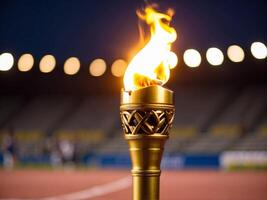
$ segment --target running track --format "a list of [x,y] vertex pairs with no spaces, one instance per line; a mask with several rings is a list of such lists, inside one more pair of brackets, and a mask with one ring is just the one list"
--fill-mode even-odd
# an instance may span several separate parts
[[[89,199],[96,200],[120,200],[131,199],[131,179],[127,170],[76,170],[71,171],[57,170],[22,170],[8,171],[0,170],[0,200],[19,200],[23,199],[48,200],[85,200]],[[161,200],[252,200],[267,200],[267,172],[256,172],[246,171],[234,172],[212,171],[205,171],[166,171],[162,173],[161,182]]]

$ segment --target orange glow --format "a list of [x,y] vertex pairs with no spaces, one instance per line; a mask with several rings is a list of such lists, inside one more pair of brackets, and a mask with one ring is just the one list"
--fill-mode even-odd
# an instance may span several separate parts
[[64,72],[68,75],[73,75],[77,73],[78,73],[78,72],[80,68],[80,62],[78,58],[74,57],[72,57],[68,58],[65,62],[64,67]]
[[243,49],[239,46],[235,45],[231,45],[227,50],[227,54],[229,58],[232,62],[242,62],[244,59],[245,55]]
[[19,58],[18,63],[18,69],[22,72],[26,72],[32,69],[32,68],[34,64],[34,59],[32,55],[30,54],[24,54]]
[[56,60],[54,56],[52,55],[45,55],[41,60],[39,66],[41,72],[45,73],[49,73],[53,71],[56,65]]
[[130,91],[138,89],[144,87],[152,85],[162,85],[168,81],[170,74],[170,68],[174,67],[175,61],[173,63],[173,55],[171,52],[171,44],[176,40],[177,36],[175,29],[169,26],[173,13],[173,11],[170,11],[166,14],[160,13],[154,10],[152,7],[149,6],[145,8],[144,13],[137,12],[139,18],[145,21],[150,27],[151,36],[149,40],[145,46],[136,54],[129,64],[126,70],[124,77],[124,87],[126,91]]
[[97,58],[99,59],[95,59],[94,62],[93,60],[89,67],[89,71],[92,76],[101,76],[105,73],[107,66],[105,60],[104,60],[100,58]]
[[111,67],[111,71],[114,76],[117,77],[121,77],[123,76],[127,66],[127,62],[121,59],[118,59],[114,61]]

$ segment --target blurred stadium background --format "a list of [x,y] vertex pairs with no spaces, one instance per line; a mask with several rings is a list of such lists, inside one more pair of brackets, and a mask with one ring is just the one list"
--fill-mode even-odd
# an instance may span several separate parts
[[[38,198],[53,195],[60,195],[107,183],[127,176],[131,165],[127,145],[123,138],[119,114],[119,100],[123,73],[138,41],[137,22],[134,11],[142,5],[142,1],[123,1],[117,0],[113,2],[97,1],[44,1],[3,1],[0,11],[0,133],[0,166],[0,198]],[[161,5],[174,8],[177,12],[172,22],[178,33],[178,39],[173,49],[178,57],[178,66],[171,71],[171,78],[167,86],[175,91],[175,100],[176,114],[170,138],[166,146],[162,166],[167,172],[163,175],[162,191],[163,199],[178,199],[179,194],[184,199],[214,199],[218,193],[218,199],[267,199],[267,110],[267,54],[266,3],[262,1],[245,2],[241,1],[225,1],[183,1],[175,2],[169,1],[157,2]],[[128,181],[126,187],[111,196],[102,195],[104,199],[130,198]],[[219,170],[234,170],[246,169],[250,171],[221,174]],[[66,197],[66,199],[103,199],[96,195],[91,197],[82,198]],[[29,190],[32,186],[36,186],[35,192]],[[66,174],[63,169],[74,170]],[[53,184],[58,188],[51,189]],[[12,191],[17,186],[17,192]],[[195,191],[192,197],[191,190]],[[209,192],[213,189],[216,193]]]

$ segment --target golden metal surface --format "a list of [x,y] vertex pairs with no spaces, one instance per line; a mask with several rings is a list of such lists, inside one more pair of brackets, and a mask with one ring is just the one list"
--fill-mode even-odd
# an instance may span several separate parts
[[[135,109],[121,110],[121,119],[123,127],[125,134],[134,134],[132,135],[141,134],[145,134],[149,135],[154,134],[158,134],[163,135],[168,134],[170,127],[171,129],[173,119],[174,117],[174,109],[168,106],[165,109],[161,107],[155,107],[154,105],[154,108],[143,108],[132,107]],[[122,108],[125,109],[125,107]]]
[[120,110],[122,123],[125,137],[129,145],[130,154],[132,163],[133,189],[133,200],[159,200],[160,172],[161,174],[160,166],[165,142],[169,136],[169,130],[171,127],[174,116],[173,96],[173,92],[160,86],[150,86],[142,89],[131,92],[131,93],[122,91],[121,104]]
[[121,96],[121,105],[128,104],[137,104],[141,105],[152,104],[158,104],[173,105],[173,101],[174,95],[172,91],[165,88],[161,86],[155,85],[153,86],[151,86],[143,88],[133,91],[127,92],[129,91],[122,91]]

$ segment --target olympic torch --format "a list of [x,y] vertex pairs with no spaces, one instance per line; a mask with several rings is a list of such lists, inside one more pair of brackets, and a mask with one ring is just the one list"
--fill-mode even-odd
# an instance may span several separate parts
[[133,187],[133,200],[159,200],[160,173],[161,173],[160,167],[165,141],[168,139],[174,116],[174,95],[172,91],[161,86],[169,79],[170,73],[170,69],[177,64],[177,57],[171,50],[171,44],[175,41],[177,36],[175,29],[169,26],[173,12],[169,11],[165,14],[157,12],[153,7],[147,6],[143,13],[138,12],[138,16],[150,26],[151,36],[149,40],[143,48],[136,54],[127,67],[124,77],[124,87],[121,93],[121,101],[120,112],[125,138],[128,142],[132,165]]

